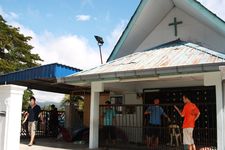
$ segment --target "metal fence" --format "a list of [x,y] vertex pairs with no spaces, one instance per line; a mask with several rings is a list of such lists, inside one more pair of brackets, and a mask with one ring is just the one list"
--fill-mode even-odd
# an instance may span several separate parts
[[[180,116],[176,111],[173,104],[165,104],[159,105],[169,117],[172,120],[168,121],[162,114],[161,121],[161,127],[149,127],[149,116],[144,114],[147,108],[152,105],[147,104],[145,105],[100,105],[100,146],[111,146],[118,147],[122,148],[147,149],[147,140],[146,136],[157,132],[159,139],[159,143],[158,147],[152,149],[183,149],[182,140],[183,137],[182,132],[182,124],[183,120]],[[217,142],[216,117],[216,103],[199,103],[195,105],[200,109],[201,114],[199,118],[196,123],[193,135],[194,135],[194,139],[197,149],[206,148],[216,149]],[[183,108],[183,104],[175,105],[181,109]],[[111,127],[110,119],[113,119]],[[106,120],[107,117],[110,118],[108,122]],[[108,130],[112,130],[111,132]]]
[[[51,128],[50,127],[50,111],[42,111],[42,115],[43,115],[44,120],[43,124],[39,119],[37,126],[36,135],[38,137],[48,137],[53,136],[53,133]],[[25,123],[21,125],[21,132],[20,134],[21,138],[24,138],[29,136],[28,129],[28,121],[25,122]],[[62,127],[64,126],[65,116],[64,111],[58,111],[58,125]],[[27,110],[23,110],[22,117],[23,118],[25,117],[24,113],[28,111]]]

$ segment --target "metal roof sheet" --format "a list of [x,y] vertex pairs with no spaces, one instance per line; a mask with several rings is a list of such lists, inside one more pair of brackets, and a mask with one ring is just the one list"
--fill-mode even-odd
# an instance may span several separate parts
[[225,62],[225,55],[205,48],[198,45],[192,43],[184,42],[177,40],[179,41],[174,41],[149,50],[144,52],[139,52],[123,57],[107,63],[98,67],[94,68],[93,69],[81,72],[74,76],[80,76],[84,75],[95,74],[126,71],[137,70],[141,70],[159,68],[163,68],[179,66],[186,66],[203,64],[207,64]]

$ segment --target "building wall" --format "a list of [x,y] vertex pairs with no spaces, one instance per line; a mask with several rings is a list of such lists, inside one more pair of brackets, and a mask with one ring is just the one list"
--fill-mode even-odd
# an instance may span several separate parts
[[[212,50],[214,50],[225,53],[224,49],[225,47],[225,39],[221,34],[214,31],[194,18],[194,17],[190,16],[181,10],[176,7],[175,7],[156,27],[145,39],[139,46],[136,50],[136,52],[146,50],[153,47],[175,40],[179,38],[184,41],[187,41],[202,45],[203,46]],[[168,26],[168,24],[173,22],[174,17],[176,17],[177,21],[181,21],[184,23],[177,25],[177,31],[178,35],[176,38],[174,35],[174,26]]]

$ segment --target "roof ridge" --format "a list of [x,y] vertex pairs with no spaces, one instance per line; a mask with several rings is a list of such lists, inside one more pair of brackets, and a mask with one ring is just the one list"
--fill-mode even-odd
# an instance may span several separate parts
[[205,53],[209,54],[213,56],[218,57],[222,59],[225,59],[225,54],[220,53],[209,49],[197,44],[189,42],[186,42],[186,44],[182,44],[188,47],[195,48],[195,49]]
[[148,49],[144,50],[144,52],[157,49],[165,47],[169,45],[171,45],[171,46],[176,44],[176,46],[179,42],[181,44],[186,42],[179,39],[177,39],[172,41],[166,42],[164,43],[153,47]]
[[218,57],[222,59],[225,59],[225,54],[223,54],[219,52],[214,51],[202,46],[191,42],[185,41],[183,41],[179,39],[172,41],[159,45],[149,49],[143,51],[145,52],[153,50],[158,50],[156,49],[164,48],[169,46],[171,47],[177,45],[183,45],[188,47],[195,48],[195,49],[205,53],[209,54],[213,56]]

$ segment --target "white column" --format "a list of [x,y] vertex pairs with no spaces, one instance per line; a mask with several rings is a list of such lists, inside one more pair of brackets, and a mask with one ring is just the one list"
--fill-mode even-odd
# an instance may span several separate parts
[[0,87],[0,95],[1,95],[0,99],[1,103],[5,105],[6,110],[5,127],[5,133],[3,133],[4,135],[3,145],[0,145],[3,149],[4,150],[19,150],[20,140],[21,119],[22,101],[22,99],[23,93],[26,88],[24,87],[12,85],[3,85],[1,86]]
[[206,73],[204,76],[204,85],[207,86],[215,86],[216,92],[216,102],[217,120],[217,149],[220,150],[225,150],[225,146],[224,139],[225,141],[224,135],[225,137],[224,122],[223,104],[223,95],[222,80],[221,73],[219,72],[214,72],[212,73]]
[[104,88],[103,83],[99,82],[92,82],[91,85],[91,100],[90,117],[90,123],[89,140],[89,148],[92,149],[98,148],[99,138],[99,92],[103,92],[104,90]]

